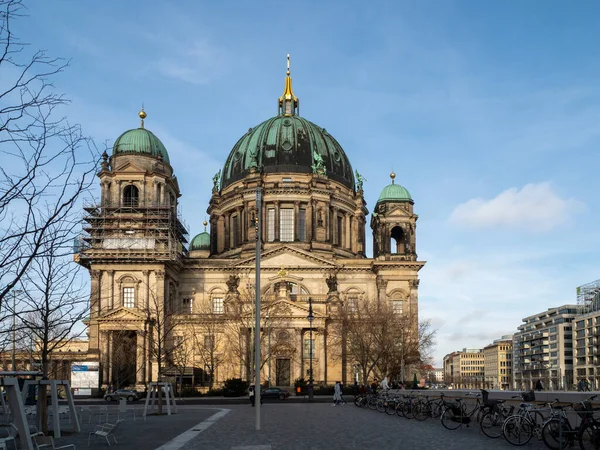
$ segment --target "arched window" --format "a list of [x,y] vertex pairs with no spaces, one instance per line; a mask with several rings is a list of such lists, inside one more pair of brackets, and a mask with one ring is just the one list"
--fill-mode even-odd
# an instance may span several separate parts
[[404,232],[400,226],[395,226],[391,231],[391,243],[390,247],[391,253],[404,253],[404,242],[405,236]]
[[133,185],[129,185],[124,188],[123,193],[123,202],[124,206],[131,207],[137,207],[139,203],[139,192],[137,187]]

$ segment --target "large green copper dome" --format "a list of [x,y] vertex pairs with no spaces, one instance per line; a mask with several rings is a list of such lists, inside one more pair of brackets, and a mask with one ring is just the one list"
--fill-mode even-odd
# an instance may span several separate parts
[[158,155],[161,155],[164,162],[169,163],[169,157],[166,149],[162,142],[150,131],[142,127],[143,128],[132,129],[125,132],[118,137],[113,146],[113,155],[120,154],[142,154],[158,158]]
[[354,189],[354,178],[351,165],[344,151],[340,145],[326,130],[307,120],[296,115],[279,115],[263,122],[250,130],[235,144],[226,161],[222,176],[222,188],[245,177],[249,172],[251,168],[262,168],[263,173],[313,173],[313,167],[316,163],[314,153],[320,155],[323,161],[326,176],[341,183],[350,188]]

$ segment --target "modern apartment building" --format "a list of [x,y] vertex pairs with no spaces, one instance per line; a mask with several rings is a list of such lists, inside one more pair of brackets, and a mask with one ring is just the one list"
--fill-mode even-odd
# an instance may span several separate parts
[[468,349],[466,348],[461,351],[454,352],[445,356],[443,360],[445,383],[454,388],[460,388],[467,389],[483,387],[484,381],[484,355],[482,349]]
[[512,388],[512,367],[513,345],[513,335],[506,335],[490,344],[483,349],[484,361],[484,387],[490,389],[507,389]]
[[574,332],[575,346],[575,383],[587,380],[591,385],[591,390],[597,390],[600,386],[600,280],[577,287],[578,304],[581,309],[582,315],[575,320]]
[[546,389],[561,389],[565,386],[572,387],[573,383],[573,322],[582,309],[576,305],[563,305],[522,319],[523,323],[518,327],[518,331],[513,337],[513,365],[514,389],[533,388],[537,380],[541,380]]

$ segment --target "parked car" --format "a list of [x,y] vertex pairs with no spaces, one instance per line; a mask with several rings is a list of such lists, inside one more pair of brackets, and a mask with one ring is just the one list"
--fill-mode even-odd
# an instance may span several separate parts
[[284,400],[290,396],[290,395],[289,391],[278,388],[267,388],[263,390],[261,390],[261,395],[263,399],[275,399]]
[[130,402],[134,401],[139,400],[140,396],[138,392],[134,390],[123,389],[119,389],[112,392],[108,392],[104,395],[104,399],[109,402],[115,400],[119,400],[123,398]]

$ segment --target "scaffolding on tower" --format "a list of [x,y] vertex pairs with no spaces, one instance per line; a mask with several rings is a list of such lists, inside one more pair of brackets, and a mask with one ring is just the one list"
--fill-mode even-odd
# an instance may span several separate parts
[[593,312],[600,311],[600,279],[577,287],[577,303],[580,307],[583,314]]
[[100,261],[118,260],[123,261],[178,261],[187,254],[187,228],[181,219],[179,211],[174,206],[152,203],[138,202],[134,205],[112,204],[108,203],[85,205],[83,234],[76,239],[74,251],[76,261],[88,267],[91,260]]

